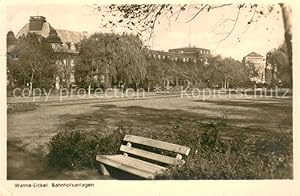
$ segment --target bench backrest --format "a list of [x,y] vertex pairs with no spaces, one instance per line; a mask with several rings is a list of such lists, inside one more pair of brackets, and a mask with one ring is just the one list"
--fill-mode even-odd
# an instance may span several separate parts
[[[125,135],[124,139],[123,140],[127,142],[127,145],[121,145],[120,150],[121,151],[125,153],[131,154],[148,159],[156,161],[162,163],[172,165],[182,165],[184,162],[183,158],[182,160],[182,155],[188,156],[189,152],[190,152],[190,148],[183,146],[166,142],[161,141],[142,137],[131,135]],[[137,147],[132,147],[132,144],[138,144],[155,148],[175,153],[177,155],[173,157],[152,152],[141,149]]]

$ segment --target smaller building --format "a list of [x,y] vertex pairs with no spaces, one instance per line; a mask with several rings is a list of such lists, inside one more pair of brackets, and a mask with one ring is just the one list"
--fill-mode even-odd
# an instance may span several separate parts
[[252,52],[250,53],[244,57],[243,58],[243,62],[245,65],[246,66],[254,65],[256,71],[258,75],[251,78],[254,81],[258,83],[265,83],[265,64],[266,64],[264,56],[261,55],[255,52]]

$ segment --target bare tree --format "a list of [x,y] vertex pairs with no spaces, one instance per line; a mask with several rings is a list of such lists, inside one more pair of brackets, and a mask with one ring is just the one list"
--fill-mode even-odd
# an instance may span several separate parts
[[[163,17],[170,18],[175,18],[176,21],[180,17],[181,13],[187,11],[194,14],[186,23],[193,21],[201,13],[209,12],[215,9],[220,9],[226,7],[234,7],[238,10],[235,18],[226,18],[222,20],[214,26],[218,26],[222,23],[231,23],[231,29],[227,32],[223,32],[218,44],[221,43],[232,35],[236,27],[236,25],[240,17],[241,10],[243,9],[253,13],[248,20],[246,25],[248,26],[257,21],[256,17],[267,16],[279,8],[280,6],[284,23],[285,35],[285,41],[287,46],[289,57],[290,72],[292,73],[292,44],[291,7],[286,4],[258,5],[259,4],[246,4],[186,4],[182,5],[164,4],[130,4],[120,5],[96,6],[96,9],[102,13],[101,21],[104,27],[113,27],[113,28],[122,26],[124,28],[134,32],[141,36],[148,35],[147,41],[153,35],[156,24],[161,23],[159,19]],[[276,14],[281,14],[278,10]]]

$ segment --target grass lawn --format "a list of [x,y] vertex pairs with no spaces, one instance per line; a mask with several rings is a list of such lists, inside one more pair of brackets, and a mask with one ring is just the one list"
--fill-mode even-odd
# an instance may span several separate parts
[[99,103],[57,106],[45,106],[41,105],[37,110],[19,113],[8,114],[7,129],[8,149],[8,179],[100,179],[96,172],[91,171],[81,172],[74,172],[66,171],[62,173],[51,171],[43,164],[42,158],[47,152],[47,141],[59,131],[68,130],[78,130],[85,131],[98,130],[103,127],[115,128],[121,125],[127,127],[133,127],[157,130],[158,137],[161,130],[176,122],[180,124],[183,128],[189,129],[196,126],[200,123],[206,123],[218,117],[226,116],[226,123],[231,127],[220,134],[227,136],[232,136],[238,134],[243,134],[261,137],[268,135],[275,135],[281,133],[292,134],[292,98],[279,99],[263,98],[256,99],[249,97],[231,98],[226,97],[220,98],[207,98],[204,102],[202,99],[190,98],[182,98],[178,97],[157,99],[139,100],[104,103]]

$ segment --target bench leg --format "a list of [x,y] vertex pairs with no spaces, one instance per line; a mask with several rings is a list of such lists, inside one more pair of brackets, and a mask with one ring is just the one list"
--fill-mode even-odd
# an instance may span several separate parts
[[105,166],[105,165],[100,163],[100,172],[101,174],[106,176],[110,176],[110,174]]

